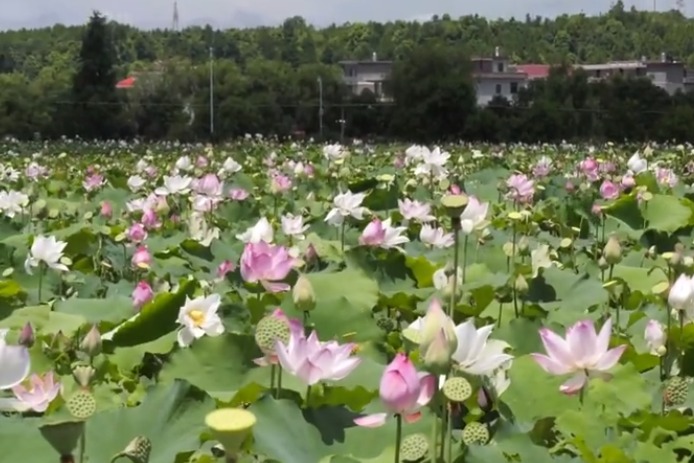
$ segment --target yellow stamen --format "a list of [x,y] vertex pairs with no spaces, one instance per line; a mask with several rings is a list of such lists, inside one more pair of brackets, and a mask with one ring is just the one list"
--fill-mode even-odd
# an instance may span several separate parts
[[196,327],[200,327],[203,324],[205,320],[205,313],[202,311],[197,309],[193,309],[188,312],[188,316]]

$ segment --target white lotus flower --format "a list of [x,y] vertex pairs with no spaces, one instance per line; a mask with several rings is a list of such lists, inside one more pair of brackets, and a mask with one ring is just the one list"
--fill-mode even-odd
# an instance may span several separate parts
[[630,158],[627,163],[628,169],[632,171],[636,175],[647,170],[648,168],[648,164],[646,160],[640,157],[638,150]]
[[417,165],[414,172],[416,176],[432,176],[437,179],[447,176],[448,172],[445,165],[450,157],[449,153],[441,150],[437,147],[431,151],[427,150],[422,152],[421,162]]
[[11,190],[10,192],[0,191],[0,209],[6,217],[13,218],[18,214],[21,214],[29,203],[29,197],[25,194],[21,192]]
[[16,345],[8,345],[5,340],[7,334],[9,330],[5,329],[0,329],[0,390],[4,390],[9,389],[23,382],[29,374],[31,365],[30,357],[28,349],[24,346]]
[[439,227],[433,227],[428,224],[424,224],[421,229],[419,237],[422,243],[441,249],[449,247],[454,244],[454,237],[452,233],[446,233],[444,229]]
[[217,312],[221,302],[221,297],[217,294],[213,294],[207,297],[200,297],[190,300],[187,296],[185,304],[181,307],[177,321],[182,327],[179,331],[177,337],[179,346],[186,347],[190,345],[195,339],[199,339],[205,335],[212,336],[220,336],[224,331],[224,327]]
[[147,181],[142,177],[138,175],[133,175],[128,178],[127,183],[128,188],[133,192],[136,192],[142,189],[146,185]]
[[182,156],[176,161],[175,165],[176,169],[184,171],[188,171],[192,169],[193,169],[193,164],[189,156]]
[[488,339],[493,329],[493,325],[488,325],[478,329],[475,327],[473,318],[457,326],[455,330],[458,341],[458,347],[452,357],[457,363],[458,369],[472,375],[481,375],[490,376],[506,362],[512,359],[512,356],[504,353],[504,350],[510,347],[508,343],[498,340]]
[[222,167],[220,170],[219,175],[222,176],[225,174],[232,174],[238,172],[242,170],[242,166],[238,163],[231,157],[227,157],[224,162]]
[[214,239],[219,239],[220,235],[220,228],[213,226],[205,219],[205,214],[198,211],[194,211],[190,215],[188,222],[189,231],[191,238],[206,247],[209,246]]
[[261,241],[268,243],[272,243],[274,238],[274,232],[270,223],[266,217],[262,217],[255,225],[247,229],[244,233],[236,235],[236,238],[246,243],[257,243]]
[[187,194],[190,190],[190,186],[192,182],[192,178],[185,176],[173,175],[175,176],[164,176],[164,184],[162,187],[158,187],[155,191],[156,194],[161,196],[181,194]]
[[461,221],[461,231],[465,234],[469,234],[484,225],[488,211],[489,203],[486,202],[482,203],[476,198],[471,196],[467,205],[460,217]]
[[398,200],[399,211],[405,220],[415,220],[421,222],[429,222],[435,220],[435,218],[431,213],[431,204],[421,202],[414,200],[410,200],[408,197],[403,200]]
[[32,274],[31,267],[38,267],[42,263],[55,270],[62,271],[69,271],[68,267],[60,262],[63,255],[63,251],[67,244],[66,242],[56,240],[54,236],[44,237],[46,236],[36,236],[33,242],[28,256],[25,262],[25,269],[28,274]]
[[331,161],[335,161],[340,160],[345,158],[348,154],[347,150],[339,144],[330,144],[323,147],[323,155],[327,160]]
[[303,217],[299,215],[295,216],[291,214],[287,214],[281,217],[281,224],[282,230],[285,235],[294,237],[302,241],[305,237],[304,234],[308,229],[310,225],[304,225],[303,221]]
[[361,205],[366,196],[366,193],[358,193],[354,194],[348,191],[347,192],[339,194],[333,199],[333,207],[326,216],[325,222],[335,226],[341,225],[346,217],[352,217],[358,220],[362,220],[363,216],[367,209]]

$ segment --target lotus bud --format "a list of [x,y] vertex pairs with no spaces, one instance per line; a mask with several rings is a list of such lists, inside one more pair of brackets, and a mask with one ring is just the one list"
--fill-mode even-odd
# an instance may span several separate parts
[[295,306],[300,310],[304,312],[308,312],[314,309],[316,304],[315,295],[312,285],[305,275],[301,274],[298,278],[294,286],[292,295]]
[[615,265],[622,261],[622,251],[621,246],[617,237],[613,235],[608,239],[603,251],[603,256],[608,265]]
[[21,332],[19,337],[18,344],[19,344],[28,348],[32,347],[35,341],[35,336],[33,328],[31,323],[27,322],[23,328]]
[[425,365],[430,371],[437,372],[443,372],[448,371],[453,353],[457,350],[458,343],[456,335],[454,322],[445,314],[439,301],[435,299],[433,299],[425,316],[422,322],[422,327],[420,333],[420,351]]
[[598,266],[600,270],[603,270],[608,269],[610,265],[608,263],[604,256],[601,256],[598,260]]
[[657,250],[655,245],[653,246],[651,246],[647,251],[647,257],[651,259],[655,259],[657,256]]
[[516,278],[514,282],[514,287],[516,292],[519,294],[523,295],[527,293],[529,289],[529,285],[528,285],[527,281],[522,274],[519,274]]
[[95,357],[101,353],[102,345],[102,341],[100,333],[96,325],[93,325],[89,331],[80,344],[80,349],[84,352],[91,357]]
[[674,248],[674,252],[672,252],[670,256],[669,261],[670,266],[675,267],[679,266],[682,262],[684,257],[684,249],[682,243],[677,243]]
[[518,241],[517,245],[519,253],[524,253],[528,250],[529,246],[529,241],[527,237],[528,236],[522,236]]

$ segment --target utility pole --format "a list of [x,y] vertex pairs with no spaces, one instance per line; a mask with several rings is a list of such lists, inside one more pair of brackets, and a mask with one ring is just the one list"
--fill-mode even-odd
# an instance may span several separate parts
[[209,66],[209,75],[210,87],[209,100],[210,122],[210,135],[214,135],[214,52],[213,47],[209,47],[209,57],[210,61]]
[[340,121],[341,129],[340,138],[341,144],[344,144],[344,139],[346,122],[345,117],[344,104],[341,108],[341,117],[339,123]]
[[318,76],[317,80],[319,93],[319,108],[318,112],[319,120],[319,131],[320,139],[323,140],[323,117],[324,113],[323,102],[323,85],[321,76]]

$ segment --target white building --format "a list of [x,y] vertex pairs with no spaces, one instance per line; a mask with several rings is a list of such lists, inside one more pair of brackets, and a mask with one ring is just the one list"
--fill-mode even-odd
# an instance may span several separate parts
[[373,53],[372,60],[352,60],[339,62],[343,69],[343,81],[354,95],[360,95],[363,91],[368,90],[374,93],[379,101],[386,101],[390,98],[384,92],[383,84],[389,77],[392,69],[393,61],[378,60],[376,53]]
[[510,64],[509,60],[501,55],[499,47],[495,47],[494,57],[489,58],[481,57],[475,57],[471,59],[472,69],[472,75],[476,90],[477,98],[477,102],[479,106],[486,106],[496,97],[502,97],[512,102],[520,88],[524,87],[528,81],[528,74],[518,70]]

